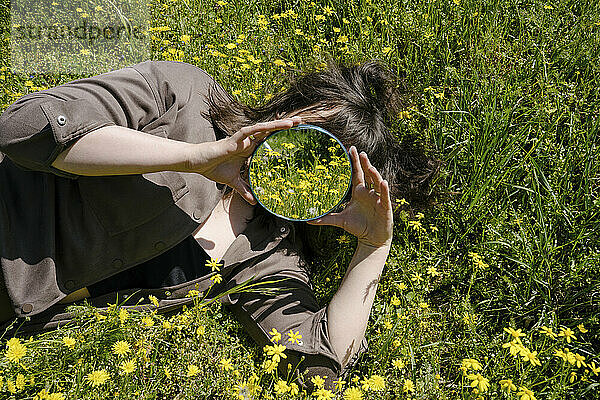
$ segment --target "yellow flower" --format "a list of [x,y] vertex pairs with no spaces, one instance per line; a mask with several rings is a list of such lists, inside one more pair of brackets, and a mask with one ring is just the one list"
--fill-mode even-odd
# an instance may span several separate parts
[[189,42],[191,38],[190,35],[185,34],[183,35],[182,35],[180,39],[181,39],[182,42],[187,43]]
[[600,366],[597,367],[595,363],[596,362],[592,362],[588,364],[588,366],[597,377],[600,372]]
[[344,400],[362,400],[363,398],[363,394],[361,390],[359,388],[355,387],[349,387],[351,388],[347,388],[344,392]]
[[13,394],[15,394],[17,391],[15,384],[9,379],[7,379],[6,384],[6,386],[7,390]]
[[142,324],[146,326],[147,327],[151,327],[154,325],[154,321],[152,317],[151,316],[147,316],[143,318],[142,319]]
[[222,282],[222,276],[220,274],[216,274],[212,276],[209,279],[213,281],[214,283],[218,284]]
[[65,400],[65,396],[60,392],[56,392],[54,393],[49,394],[46,396],[46,400]]
[[431,277],[439,276],[440,274],[437,270],[435,266],[430,266],[427,268],[427,272]]
[[392,50],[392,48],[388,46],[387,46],[382,49],[383,54],[385,55],[389,54]]
[[230,50],[231,50],[237,47],[237,44],[235,43],[228,43],[225,47]]
[[523,361],[528,361],[533,365],[541,366],[541,364],[539,360],[536,356],[537,355],[537,351],[532,352],[525,348],[523,349],[527,351],[523,351],[521,354]]
[[324,385],[325,381],[324,379],[319,376],[321,375],[316,375],[311,378],[311,381],[315,386],[320,388],[321,387]]
[[123,323],[129,318],[129,314],[127,310],[125,309],[121,309],[119,312],[119,319],[121,323]]
[[587,333],[588,331],[584,326],[584,324],[579,324],[577,327],[581,333]]
[[582,366],[587,366],[585,362],[584,363],[585,357],[586,356],[583,356],[578,353],[574,353],[574,357],[576,361],[575,363],[579,369]]
[[299,389],[297,384],[295,383],[291,383],[290,385],[290,389],[289,391],[291,396],[295,396],[299,394]]
[[279,394],[283,394],[289,391],[291,389],[290,388],[286,382],[280,379],[275,383],[274,388],[275,393]]
[[5,355],[9,360],[13,362],[17,362],[27,354],[27,350],[24,344],[20,343],[19,339],[16,341],[9,341],[7,344],[8,348],[5,353]]
[[502,388],[503,389],[504,389],[508,392],[512,390],[512,391],[516,391],[517,389],[516,387],[510,379],[505,379],[507,380],[500,380],[499,382]]
[[369,379],[369,385],[372,390],[376,391],[380,391],[384,389],[385,387],[385,378],[379,375],[373,374]]
[[405,379],[404,382],[403,386],[403,390],[405,393],[414,392],[415,390],[415,386],[411,379]]
[[200,370],[196,365],[190,364],[187,368],[187,377],[192,377],[196,375],[200,372]]
[[341,29],[337,27],[333,27],[333,31],[336,33],[340,33],[341,31]]
[[318,23],[320,21],[324,21],[326,19],[324,15],[318,14],[316,16],[315,14],[315,19]]
[[78,8],[77,6],[76,11],[81,13],[82,11],[83,13],[83,9],[79,7]]
[[327,15],[329,16],[333,14],[334,10],[330,7],[324,7],[323,12]]
[[324,389],[325,388],[320,388],[314,392],[313,393],[317,400],[328,400],[333,399],[334,395],[333,395],[332,391]]
[[199,326],[198,326],[196,330],[196,334],[199,336],[201,336],[205,334],[205,326],[201,325]]
[[470,384],[471,387],[476,388],[482,393],[486,391],[489,387],[489,380],[478,373],[479,374],[471,374],[467,376],[467,377],[473,381]]
[[272,336],[270,340],[273,342],[279,342],[281,339],[281,333],[279,333],[275,328],[271,328],[273,329],[268,333]]
[[15,383],[16,388],[20,391],[21,390],[25,387],[25,378],[23,374],[19,373],[16,378]]
[[157,307],[159,307],[159,303],[158,298],[153,295],[149,295],[148,297],[152,304],[156,306]]
[[399,359],[395,359],[391,361],[393,366],[394,367],[398,369],[403,369],[405,366],[405,364],[403,360]]
[[576,372],[573,371],[570,373],[569,382],[572,383],[577,379],[577,375]]
[[164,369],[164,373],[168,380],[169,379],[171,378],[171,373],[169,369],[165,365]]
[[268,359],[263,361],[262,368],[268,373],[272,373],[276,370],[278,363],[272,360],[268,360]]
[[219,366],[221,369],[226,371],[234,369],[232,364],[231,362],[231,358],[226,359],[224,358],[220,360],[219,364],[220,364]]
[[333,383],[335,386],[335,390],[336,392],[341,390],[341,389],[346,383],[346,381],[345,381],[340,378],[338,379],[333,381]]
[[503,328],[505,332],[509,333],[512,336],[516,339],[517,339],[520,337],[524,337],[525,335],[525,334],[521,332],[521,329],[515,330],[513,328],[509,327],[510,328]]
[[121,362],[120,366],[119,367],[123,372],[124,374],[128,374],[136,370],[136,363],[135,359],[131,359],[126,361]]
[[271,345],[273,346],[268,345],[263,348],[264,352],[269,356],[272,356],[272,361],[276,363],[278,363],[279,362],[281,358],[287,358],[287,355],[283,353],[286,349],[286,347],[287,346],[278,344]]
[[71,348],[73,348],[76,343],[76,340],[68,336],[65,336],[63,339],[63,343],[66,347]]
[[465,323],[470,325],[474,324],[477,319],[477,315],[476,314],[472,314],[467,311],[468,312],[464,312],[462,320]]
[[536,400],[532,391],[523,386],[519,386],[519,391],[517,394],[519,400]]
[[345,35],[340,36],[337,40],[337,43],[347,43],[349,40],[347,36]]
[[109,373],[104,369],[100,369],[102,370],[97,370],[90,373],[86,375],[85,379],[94,387],[99,386],[106,382],[111,377]]
[[478,361],[475,359],[463,359],[462,362],[462,367],[466,368],[467,369],[472,369],[476,371],[478,370],[482,370],[482,366],[479,361]]
[[283,60],[279,59],[277,59],[273,61],[273,64],[277,66],[284,67],[286,64]]
[[120,356],[127,354],[130,350],[130,344],[125,341],[118,341],[113,344],[112,348],[113,350],[113,354]]
[[542,326],[540,329],[541,333],[544,333],[545,335],[554,339],[557,337],[556,333],[553,332],[552,328],[549,328],[545,326]]
[[289,336],[288,342],[289,341],[293,343],[295,342],[298,344],[300,344],[299,338],[300,340],[302,337],[303,336],[297,330],[295,334],[292,329],[291,331],[286,334]]
[[391,299],[391,304],[395,306],[399,306],[401,303],[400,299],[394,294]]
[[223,6],[224,6],[228,4],[226,1],[220,0],[216,2],[218,3],[217,4],[222,7]]
[[509,348],[510,354],[514,356],[515,356],[520,353],[524,352],[524,348],[522,344],[520,343],[520,339],[515,339],[508,343],[505,343],[501,346],[504,348]]
[[576,340],[576,336],[575,336],[573,331],[569,328],[568,327],[566,328],[563,327],[558,334],[558,336],[562,336],[566,338],[567,342],[570,343],[572,339],[573,340]]
[[223,22],[224,21],[220,18],[216,18],[215,21],[217,24],[222,24]]
[[211,260],[206,262],[205,265],[206,267],[210,267],[212,271],[220,271],[220,266],[224,266],[223,265],[222,263],[218,263],[219,260],[211,257]]

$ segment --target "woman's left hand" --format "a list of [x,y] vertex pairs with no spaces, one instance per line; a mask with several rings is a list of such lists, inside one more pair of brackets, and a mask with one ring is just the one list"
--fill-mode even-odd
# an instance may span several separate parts
[[[315,220],[306,222],[313,225],[331,225],[339,227],[358,238],[358,242],[376,247],[389,246],[392,240],[393,226],[393,215],[388,183],[371,164],[366,153],[362,152],[359,156],[356,147],[351,146],[349,150],[353,171],[351,200],[341,212],[328,214]],[[368,183],[372,188],[367,187]]]

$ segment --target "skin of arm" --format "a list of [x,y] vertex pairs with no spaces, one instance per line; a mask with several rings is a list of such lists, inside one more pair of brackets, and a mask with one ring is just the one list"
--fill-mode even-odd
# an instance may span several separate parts
[[276,130],[287,129],[302,122],[300,116],[260,123],[242,128],[234,134],[217,141],[194,144],[156,136],[122,126],[111,125],[100,128],[83,136],[59,154],[52,164],[57,169],[78,175],[91,176],[139,174],[162,171],[173,171],[199,173],[216,182],[229,185],[251,204],[257,204],[247,184],[240,175],[240,168],[254,150],[269,133]]
[[369,317],[374,300],[379,280],[390,250],[390,246],[373,247],[359,242],[347,270],[337,291],[331,300],[327,308],[328,329],[331,343],[342,361],[342,369],[352,356],[357,351],[365,333]]
[[168,170],[183,172],[190,172],[189,161],[191,153],[195,151],[203,152],[210,143],[191,144],[155,136],[122,126],[111,125],[100,128],[80,138],[73,144],[61,152],[52,164],[55,168],[78,175],[91,176],[138,174]]

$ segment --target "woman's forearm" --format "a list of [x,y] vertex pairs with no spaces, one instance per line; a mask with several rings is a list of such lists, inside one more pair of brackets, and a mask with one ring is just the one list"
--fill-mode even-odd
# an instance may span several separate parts
[[339,288],[333,297],[327,308],[328,329],[330,341],[342,361],[343,368],[357,350],[365,334],[367,324],[373,303],[379,280],[390,250],[390,246],[374,247],[359,243]]
[[192,144],[156,136],[125,127],[113,125],[100,128],[78,139],[73,145],[61,152],[52,164],[55,168],[75,174],[91,176],[137,174],[169,170],[174,171],[189,172],[189,161],[192,151],[198,152],[200,146],[210,146],[210,143]]

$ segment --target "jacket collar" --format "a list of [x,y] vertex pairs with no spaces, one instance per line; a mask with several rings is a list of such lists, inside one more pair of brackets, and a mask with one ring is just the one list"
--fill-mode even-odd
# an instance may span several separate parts
[[247,225],[244,231],[238,235],[226,251],[222,258],[223,265],[222,269],[229,269],[250,259],[265,253],[277,246],[284,238],[288,236],[292,228],[292,223],[283,219],[275,218],[269,218],[266,227],[262,226],[258,218],[253,218]]

